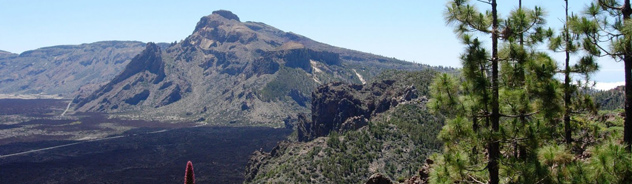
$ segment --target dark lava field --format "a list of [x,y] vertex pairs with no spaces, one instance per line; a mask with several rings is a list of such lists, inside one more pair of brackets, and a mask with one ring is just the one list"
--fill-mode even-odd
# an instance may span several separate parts
[[[268,151],[272,149],[278,141],[284,140],[292,131],[286,129],[278,129],[258,127],[194,127],[192,123],[168,123],[107,119],[101,114],[85,114],[80,116],[59,118],[55,115],[62,112],[67,102],[62,100],[30,100],[0,100],[0,137],[0,183],[182,183],[186,162],[192,161],[195,169],[196,183],[242,183],[244,170],[251,152],[261,149]],[[116,127],[127,127],[122,129]]]

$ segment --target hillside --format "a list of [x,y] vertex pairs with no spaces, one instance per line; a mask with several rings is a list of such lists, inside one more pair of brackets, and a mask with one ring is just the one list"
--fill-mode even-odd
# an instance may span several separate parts
[[[400,180],[417,174],[428,155],[440,151],[442,144],[436,137],[443,124],[442,118],[431,114],[426,110],[426,104],[429,84],[435,73],[430,71],[421,72],[390,72],[379,77],[380,79],[364,86],[333,83],[319,87],[312,96],[319,96],[312,100],[312,116],[306,121],[299,120],[297,124],[297,141],[282,142],[270,152],[256,151],[252,156],[246,171],[246,183],[357,183],[366,181],[373,173],[380,173],[391,180]],[[348,110],[331,113],[331,103]],[[344,126],[351,122],[364,122],[364,125],[354,126]],[[304,134],[313,135],[304,138]]]
[[75,110],[85,112],[103,112],[114,113],[118,116],[136,119],[198,121],[206,124],[244,126],[283,126],[283,120],[300,112],[309,113],[311,93],[318,85],[336,81],[359,84],[364,83],[386,69],[420,70],[429,66],[388,58],[323,44],[294,33],[282,31],[266,24],[255,22],[241,22],[238,16],[228,11],[220,10],[201,18],[191,35],[182,41],[167,48],[161,48],[152,43],[148,44],[143,52],[134,58],[118,76],[89,96],[76,100]]
[[47,47],[34,50],[26,51],[20,54],[16,54],[0,51],[0,94],[39,94],[58,95],[68,98],[72,98],[81,93],[92,93],[98,86],[107,82],[123,70],[123,69],[135,55],[141,52],[144,47],[144,43],[131,41],[104,41],[95,43],[76,45],[67,45]]
[[7,59],[14,58],[18,56],[18,54],[13,53],[2,50],[0,50],[0,59]]
[[599,91],[592,93],[594,100],[599,106],[600,110],[611,110],[622,109],[624,108],[625,98],[625,90],[624,86],[620,86],[613,89],[601,91]]

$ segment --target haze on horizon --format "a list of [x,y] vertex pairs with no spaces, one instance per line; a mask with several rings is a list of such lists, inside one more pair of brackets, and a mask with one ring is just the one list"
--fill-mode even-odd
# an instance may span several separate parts
[[[457,39],[450,26],[446,25],[443,17],[446,1],[422,1],[408,0],[395,3],[386,1],[348,1],[302,2],[274,0],[270,1],[239,0],[233,1],[125,1],[121,0],[97,1],[64,0],[60,1],[20,1],[0,0],[0,46],[0,50],[16,53],[54,45],[73,45],[108,40],[133,40],[147,42],[167,42],[180,41],[190,34],[200,17],[208,15],[215,10],[223,9],[231,11],[240,17],[242,21],[262,22],[288,32],[293,32],[327,44],[404,60],[439,66],[461,67],[459,56],[463,51],[464,47]],[[603,58],[598,62],[602,69],[591,78],[598,82],[597,89],[606,89],[614,87],[623,80],[623,64],[615,62],[609,58]],[[548,12],[547,25],[559,30],[563,16],[563,1],[524,1],[524,7],[531,8],[536,5],[543,7]],[[571,10],[580,13],[591,0],[581,0],[571,3]],[[501,5],[501,13],[505,14],[517,7]],[[561,58],[555,58],[561,62]]]

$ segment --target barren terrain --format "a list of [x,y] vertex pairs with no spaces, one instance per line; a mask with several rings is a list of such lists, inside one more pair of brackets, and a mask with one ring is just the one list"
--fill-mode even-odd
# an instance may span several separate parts
[[60,116],[69,100],[48,99],[44,100],[4,99],[0,101],[0,183],[174,183],[181,182],[186,161],[191,160],[194,164],[198,183],[241,183],[244,178],[243,173],[250,154],[256,150],[269,150],[279,141],[284,139],[291,132],[286,129],[258,128],[201,127],[195,123],[155,122],[132,120],[109,119],[103,114],[85,114]]

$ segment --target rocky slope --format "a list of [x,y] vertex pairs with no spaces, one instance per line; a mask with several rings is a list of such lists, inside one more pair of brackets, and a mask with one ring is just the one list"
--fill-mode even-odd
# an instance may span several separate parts
[[[297,125],[297,137],[303,141],[290,141],[282,142],[270,152],[254,151],[246,171],[246,183],[363,183],[376,173],[381,173],[382,179],[401,182],[405,179],[423,172],[423,163],[432,163],[424,160],[429,154],[440,151],[441,143],[436,138],[442,126],[443,119],[426,111],[425,102],[429,84],[435,73],[430,71],[420,72],[392,72],[377,78],[381,79],[363,86],[334,83],[320,87],[314,92],[312,102],[312,115],[310,121],[299,121]],[[335,111],[332,104],[345,104],[352,112]],[[367,118],[351,126],[343,125],[352,121],[358,122],[358,118]],[[417,177],[412,180],[424,180]]]
[[309,113],[311,93],[318,85],[335,81],[340,81],[359,84],[372,78],[384,69],[398,69],[419,70],[428,66],[416,64],[336,47],[317,42],[297,34],[282,31],[262,23],[254,22],[241,22],[238,16],[228,11],[220,10],[201,18],[191,35],[182,41],[163,49],[149,43],[143,52],[132,60],[122,73],[91,95],[77,100],[75,106],[78,111],[90,111],[115,113],[119,116],[144,119],[197,121],[212,124],[244,126],[283,126],[282,120],[299,112]]
[[9,59],[14,58],[18,56],[18,54],[13,53],[2,50],[0,50],[0,59]]
[[397,81],[391,80],[386,80],[364,85],[351,85],[340,82],[335,82],[318,87],[312,94],[312,110],[311,119],[307,119],[304,115],[300,115],[297,124],[298,141],[308,141],[318,137],[327,136],[332,130],[341,133],[350,130],[355,130],[368,124],[368,120],[375,115],[383,112],[402,103],[407,102],[418,98],[416,88],[412,85],[402,89],[397,89],[392,85]]
[[120,73],[133,57],[142,51],[145,43],[129,41],[106,41],[79,45],[68,45],[47,47],[24,52],[18,55],[0,50],[0,93],[7,94],[40,94],[59,95],[68,98],[72,98],[81,92],[85,94],[91,93],[100,85],[102,85],[110,80]]

